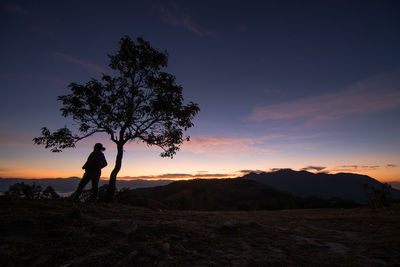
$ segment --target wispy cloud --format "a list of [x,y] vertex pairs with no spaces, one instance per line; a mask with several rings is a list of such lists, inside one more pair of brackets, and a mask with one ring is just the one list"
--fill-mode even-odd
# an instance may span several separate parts
[[129,176],[121,177],[121,178],[126,180],[130,179],[134,179],[155,180],[159,180],[166,179],[164,180],[172,179],[170,180],[185,179],[192,179],[213,178],[229,178],[234,177],[237,175],[234,173],[199,173],[195,174],[183,173],[166,173],[168,174],[153,175],[133,176]]
[[394,164],[387,164],[386,167],[391,168],[395,168],[399,166],[395,164]]
[[274,172],[284,169],[289,169],[287,168],[270,168],[271,173],[272,172]]
[[255,173],[259,174],[260,173],[265,172],[265,171],[257,169],[256,170],[246,169],[244,170],[239,170],[238,173],[243,174]]
[[326,169],[326,167],[318,166],[308,166],[303,168],[300,170],[305,171],[321,171],[325,169]]
[[186,30],[195,34],[199,36],[211,36],[209,37],[216,35],[213,32],[205,30],[198,25],[189,14],[187,10],[176,2],[160,2],[156,7],[161,14],[166,23],[175,26],[181,26]]
[[18,134],[14,134],[2,132],[0,132],[0,147],[28,147],[28,146],[32,147],[33,146],[32,137],[24,135]]
[[[201,179],[224,178],[233,178],[242,176],[253,172],[259,174],[265,172],[275,172],[280,170],[291,169],[293,168],[269,168],[268,170],[252,169],[245,169],[224,173],[209,173],[206,171],[200,171],[194,174],[186,173],[171,173],[155,175],[132,176],[120,177],[126,180],[130,179],[159,180],[166,179],[164,180],[195,179]],[[328,171],[326,167],[320,166],[314,166],[310,165],[308,166],[297,170],[304,171],[315,171],[320,172],[322,171],[326,173],[333,172],[355,172],[372,171],[380,168],[380,165],[342,165]]]
[[0,174],[6,173],[10,171],[9,170],[11,169],[7,168],[0,167]]
[[197,153],[207,153],[205,152],[214,153],[240,152],[254,152],[256,151],[269,152],[269,150],[261,147],[262,141],[258,138],[239,138],[221,137],[216,136],[212,137],[195,137],[191,138],[191,141],[184,144],[182,150]]
[[2,5],[2,9],[9,13],[19,14],[24,15],[28,13],[28,11],[20,5],[19,5],[15,3],[7,3]]
[[389,74],[378,76],[359,82],[344,90],[333,93],[319,95],[266,106],[261,106],[254,108],[248,119],[259,122],[267,120],[291,120],[289,119],[303,120],[307,123],[318,123],[331,120],[335,120],[354,115],[391,109],[400,106],[400,69]]
[[342,166],[338,166],[332,169],[332,171],[337,172],[350,172],[365,171],[369,171],[376,170],[380,168],[380,165],[340,165]]
[[53,55],[58,58],[63,60],[80,66],[90,71],[95,72],[100,74],[105,72],[105,69],[102,67],[96,64],[89,61],[80,59],[63,53],[58,52],[54,52]]
[[305,135],[293,135],[281,134],[271,134],[262,136],[248,137],[234,137],[212,136],[195,136],[190,139],[190,142],[185,142],[181,150],[196,153],[230,153],[251,152],[272,153],[278,150],[293,149],[299,149],[308,150],[322,143],[316,140],[322,137],[336,135],[333,133],[325,134],[321,133]]

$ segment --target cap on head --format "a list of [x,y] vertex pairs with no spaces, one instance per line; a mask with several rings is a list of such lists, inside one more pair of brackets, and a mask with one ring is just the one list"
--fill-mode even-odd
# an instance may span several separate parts
[[96,143],[94,147],[94,150],[98,150],[105,151],[106,150],[101,143]]

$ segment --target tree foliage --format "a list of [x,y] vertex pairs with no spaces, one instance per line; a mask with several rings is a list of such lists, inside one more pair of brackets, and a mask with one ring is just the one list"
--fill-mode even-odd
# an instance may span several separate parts
[[117,158],[115,167],[110,178],[111,189],[115,190],[114,180],[121,167],[121,161],[123,153],[123,147],[127,142],[135,140],[141,141],[150,146],[158,146],[163,150],[161,157],[173,157],[185,139],[189,141],[189,136],[183,136],[184,131],[193,126],[192,120],[199,110],[198,104],[191,102],[185,105],[182,93],[182,86],[177,84],[175,76],[163,71],[168,62],[168,55],[166,51],[160,52],[149,45],[150,43],[138,37],[135,43],[127,36],[120,39],[120,49],[113,55],[109,55],[110,62],[109,66],[115,75],[109,75],[103,74],[100,80],[92,79],[85,84],[71,83],[69,87],[72,93],[57,97],[62,104],[61,112],[63,117],[70,117],[79,125],[78,134],[74,134],[66,126],[52,133],[48,128],[42,128],[42,136],[33,139],[34,143],[44,146],[54,152],[60,152],[66,148],[73,148],[78,141],[100,132],[107,133],[112,141],[117,145]]
[[76,142],[97,132],[104,132],[109,134],[113,142],[123,144],[134,139],[138,139],[149,145],[157,145],[165,151],[160,156],[171,157],[175,154],[183,140],[183,131],[193,126],[192,119],[199,110],[198,105],[191,102],[187,105],[183,105],[182,87],[176,84],[174,75],[161,71],[161,68],[167,66],[168,57],[166,52],[160,52],[151,47],[149,43],[138,37],[136,44],[128,37],[123,37],[120,42],[120,50],[114,55],[109,55],[110,61],[109,66],[120,75],[114,77],[103,74],[101,80],[92,79],[84,85],[73,83],[69,85],[72,93],[67,95],[59,96],[58,100],[64,105],[61,109],[63,117],[72,117],[74,121],[78,123],[80,135],[74,135],[66,126],[53,133],[46,128],[42,128],[42,136],[34,139],[35,143],[45,145],[46,148],[51,148],[53,152],[59,152],[66,148],[75,147]]

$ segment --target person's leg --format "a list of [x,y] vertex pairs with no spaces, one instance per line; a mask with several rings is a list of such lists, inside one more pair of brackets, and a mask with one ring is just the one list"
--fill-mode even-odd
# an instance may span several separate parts
[[78,186],[76,190],[73,194],[73,198],[74,200],[78,200],[84,188],[91,179],[90,175],[86,172],[85,172],[82,179],[80,181]]
[[92,195],[91,200],[94,202],[96,202],[98,197],[98,185],[101,174],[102,173],[97,173],[92,176]]

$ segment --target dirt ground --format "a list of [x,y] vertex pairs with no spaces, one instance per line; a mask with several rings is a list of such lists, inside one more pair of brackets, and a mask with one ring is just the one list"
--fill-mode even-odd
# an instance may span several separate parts
[[92,204],[76,203],[66,200],[0,200],[0,266],[182,266],[355,266],[400,266],[400,205],[376,210],[367,207],[351,209],[323,209],[264,211],[205,212],[154,210],[118,204]]

